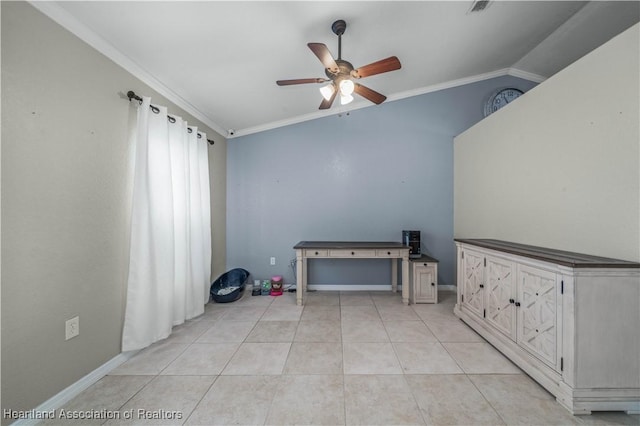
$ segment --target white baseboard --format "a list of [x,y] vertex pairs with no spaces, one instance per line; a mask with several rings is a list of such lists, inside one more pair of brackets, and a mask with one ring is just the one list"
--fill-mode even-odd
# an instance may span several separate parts
[[[313,285],[308,283],[308,290],[325,291],[391,291],[391,285],[353,285],[343,284],[345,285],[337,284],[317,284]],[[452,291],[456,291],[456,285],[438,285],[438,290]],[[402,285],[398,285],[398,291],[402,290]]]
[[[369,285],[329,284],[308,284],[307,289],[313,291],[313,290],[322,291],[391,291],[391,285]],[[400,291],[402,287],[401,285],[398,285],[398,291]]]
[[[110,372],[125,362],[140,351],[128,351],[130,352],[121,353],[94,370],[60,392],[47,400],[32,410],[28,410],[35,415],[38,413],[47,413],[58,409],[105,376]],[[29,418],[27,419],[20,419],[13,423],[12,426],[18,426],[35,425],[42,421],[42,419],[36,418]]]

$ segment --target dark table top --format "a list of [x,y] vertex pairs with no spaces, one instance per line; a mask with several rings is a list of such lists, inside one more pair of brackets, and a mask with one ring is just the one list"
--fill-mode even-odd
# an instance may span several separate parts
[[422,254],[420,258],[410,258],[409,261],[412,262],[418,262],[416,263],[425,262],[438,263],[440,262],[436,259],[430,256],[423,254]]
[[399,242],[387,242],[353,241],[301,241],[292,248],[297,249],[404,249],[409,250],[409,247]]
[[487,239],[455,239],[455,241],[490,249],[545,261],[552,263],[575,268],[640,268],[640,263],[585,254],[528,245],[499,240]]

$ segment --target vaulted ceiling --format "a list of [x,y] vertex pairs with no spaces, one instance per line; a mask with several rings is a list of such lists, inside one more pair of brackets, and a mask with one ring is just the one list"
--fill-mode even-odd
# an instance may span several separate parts
[[342,39],[342,58],[358,67],[395,54],[403,65],[400,70],[364,78],[361,83],[387,96],[387,102],[502,75],[513,75],[539,82],[547,78],[640,20],[640,3],[613,1],[594,2],[572,1],[492,1],[482,12],[470,12],[473,1],[256,1],[140,1],[74,1],[70,2],[36,2],[32,4],[150,85],[156,90],[226,137],[234,137],[340,112],[375,105],[361,97],[345,107],[338,102],[329,110],[320,110],[320,83],[280,87],[274,82],[281,79],[326,77],[323,65],[307,46],[309,42],[325,43],[336,59],[338,55],[338,40],[330,25],[337,19],[346,20],[347,27]]

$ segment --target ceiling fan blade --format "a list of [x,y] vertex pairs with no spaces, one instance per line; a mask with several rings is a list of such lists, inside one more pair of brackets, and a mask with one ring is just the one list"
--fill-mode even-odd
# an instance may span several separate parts
[[380,104],[386,100],[386,96],[383,95],[369,88],[358,83],[355,83],[354,88],[354,92],[376,104]]
[[308,46],[312,51],[321,61],[325,68],[329,69],[333,73],[339,72],[339,68],[335,60],[328,49],[325,44],[319,43],[307,43]]
[[293,85],[299,84],[316,83],[322,83],[330,80],[322,78],[307,78],[305,79],[298,79],[284,80],[280,80],[276,81],[276,84],[280,86]]
[[323,100],[320,105],[319,109],[329,109],[332,105],[336,97],[338,91],[336,89],[329,100],[327,100],[323,98]]
[[354,78],[361,78],[370,76],[391,71],[396,70],[401,68],[400,62],[396,56],[392,56],[381,60],[364,66],[352,71],[351,74]]

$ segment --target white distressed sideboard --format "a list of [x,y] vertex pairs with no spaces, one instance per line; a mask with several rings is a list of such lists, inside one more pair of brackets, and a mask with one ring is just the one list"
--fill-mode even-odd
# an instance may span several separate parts
[[456,239],[457,255],[457,300],[454,313],[555,396],[558,402],[574,414],[589,414],[593,411],[625,411],[629,413],[640,413],[640,263],[631,262],[495,240],[479,239]]

